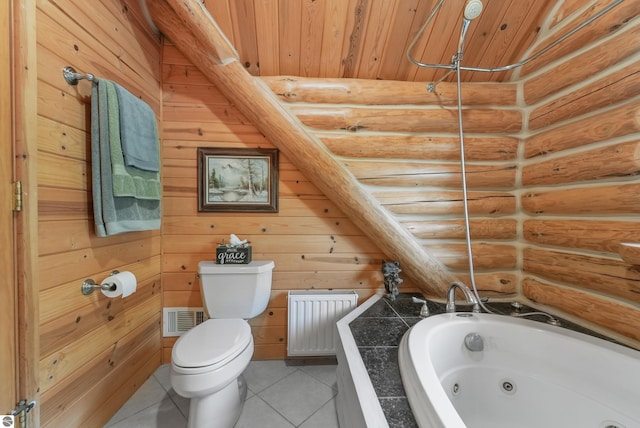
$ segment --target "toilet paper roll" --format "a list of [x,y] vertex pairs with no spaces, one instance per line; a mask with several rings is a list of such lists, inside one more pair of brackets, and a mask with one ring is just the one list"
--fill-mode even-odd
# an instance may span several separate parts
[[111,289],[103,289],[101,293],[110,298],[114,298],[120,296],[123,298],[127,297],[135,292],[137,287],[137,281],[135,275],[127,270],[108,277],[102,281],[102,285],[109,284]]

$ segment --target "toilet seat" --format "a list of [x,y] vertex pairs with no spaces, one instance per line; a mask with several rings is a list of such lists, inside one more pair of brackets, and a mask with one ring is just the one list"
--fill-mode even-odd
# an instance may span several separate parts
[[191,374],[212,370],[225,364],[234,358],[249,346],[252,341],[251,328],[245,319],[210,319],[193,328],[181,336],[175,344],[172,351],[172,365],[177,369],[182,369]]

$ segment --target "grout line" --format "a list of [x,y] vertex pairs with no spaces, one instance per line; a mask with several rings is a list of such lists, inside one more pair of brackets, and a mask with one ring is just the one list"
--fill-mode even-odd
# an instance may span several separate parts
[[[326,405],[329,401],[334,400],[337,394],[336,390],[331,386],[313,376],[305,371],[300,367],[290,373],[279,380],[275,381],[269,386],[265,388],[259,393],[255,394],[258,398],[264,402],[279,415],[293,426],[295,427],[299,427],[305,423],[305,422]],[[330,388],[332,393],[332,397],[310,414],[305,417],[299,424],[296,424],[272,406],[263,398],[261,394],[271,387],[296,373],[297,371],[315,380],[319,383],[325,387]]]
[[247,384],[248,389],[250,389],[256,395],[258,395],[265,391],[276,384],[292,375],[301,369],[297,368],[295,370],[276,380],[271,383],[263,388],[259,391],[255,391],[251,389],[251,385]]
[[[313,374],[305,370],[304,369],[305,366],[302,366],[300,369],[302,372],[306,374],[325,385],[333,389],[334,385],[337,383],[337,379],[336,377],[336,381],[333,382],[333,384],[329,384],[327,383],[322,379],[313,375]],[[337,365],[336,365],[332,367],[336,367],[334,369],[334,372],[336,368],[337,370]]]
[[328,400],[323,404],[316,410],[313,412],[298,425],[295,427],[299,427],[303,425],[317,413],[321,410],[330,402],[336,398],[336,395],[335,395],[330,399]]
[[[169,395],[169,397],[178,413],[180,413],[185,419],[186,421],[188,418],[188,412],[187,414],[183,413],[180,407],[176,401],[175,401],[173,396]],[[176,396],[178,396],[177,394]]]
[[264,399],[258,394],[256,394],[255,397],[256,397],[262,401],[277,414],[279,415],[291,425],[294,427],[298,427],[284,415],[272,406]]

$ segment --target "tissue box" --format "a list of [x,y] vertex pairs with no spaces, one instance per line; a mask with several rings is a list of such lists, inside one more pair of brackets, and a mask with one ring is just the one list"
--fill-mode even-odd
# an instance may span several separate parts
[[250,245],[242,246],[232,246],[225,244],[219,244],[216,249],[216,264],[248,264],[251,260],[252,254]]

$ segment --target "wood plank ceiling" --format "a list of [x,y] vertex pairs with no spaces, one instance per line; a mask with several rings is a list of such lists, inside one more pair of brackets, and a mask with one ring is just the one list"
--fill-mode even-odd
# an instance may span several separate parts
[[[251,74],[264,76],[287,75],[310,77],[337,77],[432,82],[443,75],[444,71],[417,67],[406,60],[406,50],[411,41],[435,5],[438,0],[202,0],[210,13],[238,51],[242,61]],[[473,21],[467,35],[463,65],[486,67],[503,66],[523,59],[544,23],[547,15],[558,1],[563,3],[563,15],[574,12],[585,3],[581,0],[483,0],[484,8],[481,16]],[[423,62],[449,64],[458,44],[465,0],[446,0],[439,12],[415,47],[414,57]],[[462,81],[507,81],[510,73],[495,73],[463,72]]]

